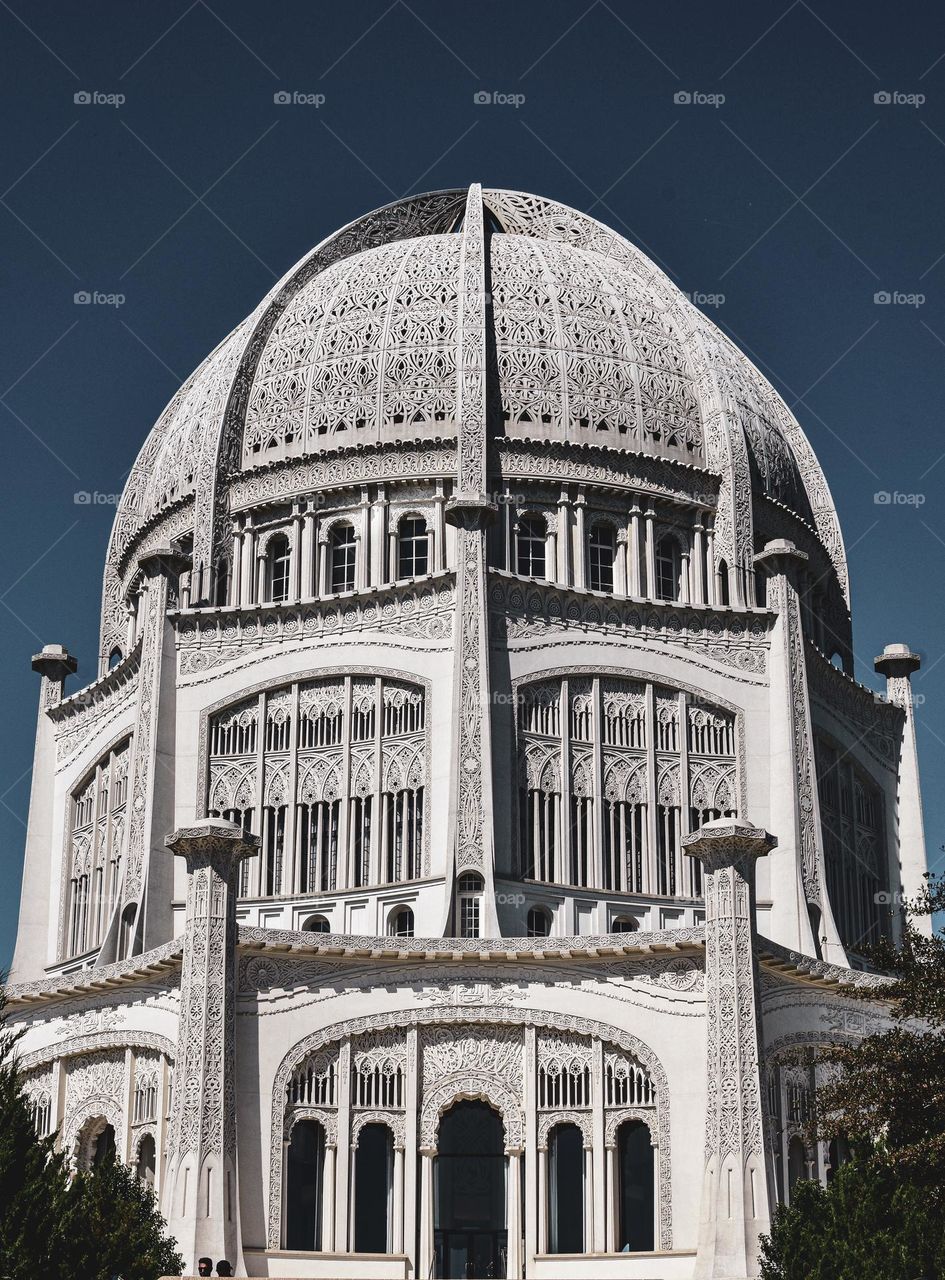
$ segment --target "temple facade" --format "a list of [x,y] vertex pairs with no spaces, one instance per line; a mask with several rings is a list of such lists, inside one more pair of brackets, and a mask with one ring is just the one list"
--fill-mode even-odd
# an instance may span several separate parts
[[186,380],[146,439],[119,504],[104,569],[100,670],[81,690],[65,688],[77,662],[58,644],[34,656],[40,696],[20,920],[9,1001],[35,1121],[82,1168],[113,1151],[153,1185],[189,1268],[205,1253],[255,1277],[739,1280],[758,1275],[758,1238],[800,1178],[828,1180],[847,1152],[806,1136],[820,1049],[888,1026],[880,979],[865,968],[863,947],[902,932],[902,899],[918,890],[926,866],[910,679],[920,660],[898,643],[876,658],[882,693],[854,681],[847,562],[829,487],[799,424],[760,372],[635,246],[593,218],[544,198],[476,186],[412,197],[358,219],[309,252]]

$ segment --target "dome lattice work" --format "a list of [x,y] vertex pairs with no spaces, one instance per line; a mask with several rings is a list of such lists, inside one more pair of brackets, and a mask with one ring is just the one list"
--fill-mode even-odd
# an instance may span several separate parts
[[[191,375],[158,419],[133,468],[117,512],[105,572],[102,629],[103,661],[124,634],[123,601],[140,555],[151,541],[192,533],[197,599],[210,591],[210,569],[226,543],[227,489],[236,476],[295,458],[331,455],[331,451],[457,436],[461,221],[467,193],[459,189],[411,198],[362,217],[322,243],[299,263]],[[482,199],[491,224],[486,295],[480,300],[491,345],[491,436],[590,445],[677,460],[719,477],[715,547],[729,564],[751,569],[753,503],[764,495],[810,525],[827,553],[841,597],[848,603],[846,563],[839,526],[826,481],[802,430],[770,383],[646,256],[615,232],[573,209],[524,193],[485,190]]]

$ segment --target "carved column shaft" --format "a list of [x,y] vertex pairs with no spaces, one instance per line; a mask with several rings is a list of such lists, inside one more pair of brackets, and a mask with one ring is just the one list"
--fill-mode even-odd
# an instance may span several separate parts
[[236,902],[240,860],[257,852],[260,840],[232,823],[206,818],[167,837],[166,846],[187,860],[187,909],[180,1000],[180,1016],[165,1209],[171,1231],[177,1236],[187,1268],[194,1268],[199,1255],[228,1259],[239,1269],[242,1263],[238,1205],[236,1130],[235,1017]]
[[686,854],[702,860],[706,918],[707,1091],[704,1176],[696,1280],[745,1280],[758,1275],[758,1242],[760,1234],[769,1230],[771,1197],[763,1142],[760,1007],[754,945],[755,932],[754,881],[756,859],[775,847],[776,841],[761,829],[724,820],[708,823],[683,841]]

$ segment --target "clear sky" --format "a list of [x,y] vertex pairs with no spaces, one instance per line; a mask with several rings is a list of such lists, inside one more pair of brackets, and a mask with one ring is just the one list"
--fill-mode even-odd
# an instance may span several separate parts
[[148,430],[180,382],[314,242],[358,215],[407,193],[478,182],[550,195],[607,221],[650,254],[748,352],[786,398],[814,444],[836,499],[851,564],[857,678],[879,689],[871,661],[887,642],[906,641],[925,657],[916,685],[928,844],[939,869],[945,817],[945,676],[942,585],[945,562],[945,17],[929,3],[622,3],[618,0],[391,0],[248,3],[244,0],[97,0],[96,4],[0,0],[2,159],[0,163],[0,422],[3,444],[3,562],[0,566],[2,681],[0,964],[8,964],[14,939],[38,689],[28,658],[47,642],[63,643],[78,657],[83,684],[94,676],[102,567],[116,497]]

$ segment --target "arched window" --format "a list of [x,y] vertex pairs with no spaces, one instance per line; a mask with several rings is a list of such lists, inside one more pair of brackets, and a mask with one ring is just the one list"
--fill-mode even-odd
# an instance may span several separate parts
[[356,1252],[386,1253],[389,1249],[393,1178],[393,1135],[386,1125],[372,1123],[364,1126],[361,1130],[355,1155],[354,1247]]
[[134,931],[136,911],[136,904],[130,902],[122,912],[119,942],[119,953],[121,959],[127,959],[133,954],[134,940]]
[[346,523],[336,525],[332,528],[329,538],[329,581],[331,593],[351,591],[355,589],[356,544],[354,527]]
[[459,878],[457,885],[457,909],[459,929],[459,936],[466,938],[478,938],[480,935],[483,882],[482,877],[475,873],[466,873]]
[[533,907],[528,911],[526,929],[527,937],[546,937],[551,935],[551,914],[545,907]]
[[110,654],[108,661],[108,669],[112,670],[122,662],[123,656],[121,649],[118,647],[114,647]]
[[679,543],[675,536],[667,534],[660,538],[656,547],[655,563],[656,569],[656,596],[660,599],[674,601],[679,600],[681,592],[681,552]]
[[614,527],[601,521],[591,526],[588,538],[587,584],[590,590],[609,593],[614,591],[614,566],[616,555],[616,537]]
[[266,549],[266,581],[267,597],[270,602],[277,603],[287,601],[289,594],[290,568],[290,547],[288,538],[283,534],[277,534],[270,539]]
[[635,918],[624,915],[614,918],[611,928],[611,932],[619,934],[634,932],[639,929],[639,923]]
[[300,1120],[294,1125],[286,1157],[286,1206],[285,1247],[291,1250],[316,1251],[322,1248],[322,1208],[325,1141],[323,1127],[314,1120]]
[[830,1182],[840,1167],[849,1162],[852,1157],[848,1141],[842,1137],[831,1139],[828,1148],[828,1162],[826,1172],[826,1180]]
[[397,575],[399,579],[411,578],[427,574],[429,566],[429,538],[425,520],[417,515],[402,518],[398,526],[398,570]]
[[729,576],[727,563],[723,558],[718,562],[717,573],[718,595],[718,603],[724,607],[728,607],[730,603]]
[[315,915],[308,918],[302,926],[302,931],[307,932],[322,933],[326,933],[330,932],[330,922],[324,915]]
[[617,1136],[617,1157],[619,1184],[618,1251],[652,1251],[654,1247],[654,1159],[650,1133],[643,1121],[628,1121],[620,1126]]
[[550,1253],[581,1253],[585,1250],[584,1197],[584,1160],[583,1139],[581,1131],[576,1124],[561,1124],[554,1127],[549,1138],[549,1158],[548,1213],[549,1235],[548,1247]]
[[135,1169],[138,1179],[147,1185],[153,1187],[155,1178],[156,1160],[156,1153],[155,1140],[150,1134],[146,1134],[139,1142]]
[[388,922],[388,932],[389,936],[412,938],[414,934],[414,914],[411,908],[404,906],[396,908],[390,915]]
[[515,556],[516,572],[521,576],[544,579],[546,575],[546,528],[544,520],[536,514],[527,514],[518,519],[515,540]]
[[91,1167],[100,1167],[116,1157],[116,1143],[115,1130],[111,1124],[105,1124],[104,1128],[93,1140],[90,1163]]

